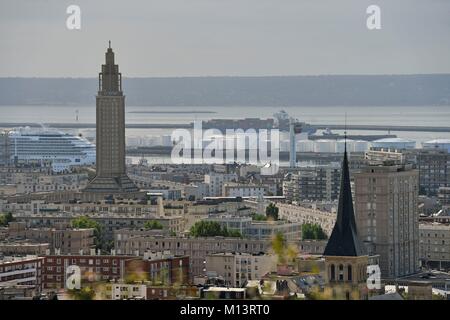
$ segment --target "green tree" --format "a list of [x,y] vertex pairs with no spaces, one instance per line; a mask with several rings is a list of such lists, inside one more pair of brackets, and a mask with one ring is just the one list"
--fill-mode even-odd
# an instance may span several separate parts
[[268,219],[275,221],[279,220],[278,219],[279,208],[273,203],[270,203],[266,208],[266,215]]
[[11,212],[6,213],[0,214],[0,226],[8,226],[9,222],[15,221],[14,220],[14,218]]
[[305,240],[323,240],[327,239],[327,235],[319,224],[315,224],[307,223],[302,225],[302,239]]
[[145,229],[152,230],[158,229],[159,230],[163,229],[163,225],[158,221],[154,220],[150,220],[146,222],[145,221],[144,227]]
[[259,214],[255,214],[257,213],[251,215],[252,219],[252,220],[257,221],[265,221],[267,220],[267,216]]
[[211,221],[198,221],[192,226],[190,230],[190,234],[195,237],[211,237],[215,236],[234,237],[242,237],[241,233],[237,230],[233,230],[229,231],[226,227],[222,227],[219,222]]
[[289,244],[286,240],[284,236],[281,232],[277,232],[272,239],[272,250],[276,255],[278,259],[278,263],[283,264],[288,264],[294,261],[298,254],[298,247],[294,244]]
[[75,300],[94,300],[96,294],[94,289],[90,287],[84,287],[79,290],[69,290],[69,295]]
[[77,228],[83,229],[90,228],[94,229],[95,243],[96,248],[99,249],[106,251],[109,251],[111,243],[107,242],[104,238],[104,235],[102,225],[98,222],[86,216],[80,216],[80,217],[73,219],[71,222],[72,227]]
[[226,236],[231,237],[242,238],[242,235],[240,231],[236,230],[228,230],[228,235]]

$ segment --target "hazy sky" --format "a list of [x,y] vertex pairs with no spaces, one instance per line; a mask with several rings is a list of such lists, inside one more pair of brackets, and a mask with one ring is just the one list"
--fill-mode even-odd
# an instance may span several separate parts
[[[124,1],[102,0],[0,0],[0,76],[91,77],[97,77],[110,38],[123,75],[127,77],[161,76],[276,75],[450,73],[450,0],[130,0]],[[381,6],[382,30],[369,31],[366,26],[366,9],[371,3]],[[71,3],[81,6],[81,30],[67,30],[66,25],[66,9]]]

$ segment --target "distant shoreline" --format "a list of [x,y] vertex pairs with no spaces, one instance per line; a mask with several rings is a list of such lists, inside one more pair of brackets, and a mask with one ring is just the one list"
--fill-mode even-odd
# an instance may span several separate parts
[[[360,107],[383,106],[450,106],[450,94],[449,90],[450,74],[427,75],[333,76],[290,76],[268,77],[206,77],[184,78],[125,78],[123,87],[127,106],[159,107],[163,111],[165,106],[186,107],[192,110],[199,110],[199,107],[254,106],[262,107],[313,106],[353,106]],[[0,105],[87,105],[94,104],[98,80],[93,78],[0,78]]]

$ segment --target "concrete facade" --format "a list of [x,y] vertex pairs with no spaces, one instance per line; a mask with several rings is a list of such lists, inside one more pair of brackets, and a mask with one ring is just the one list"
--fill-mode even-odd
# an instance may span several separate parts
[[125,97],[122,91],[122,80],[118,65],[114,61],[114,54],[110,46],[106,53],[106,63],[102,65],[102,71],[99,75],[99,90],[96,99],[96,175],[85,190],[88,193],[103,193],[107,194],[129,192],[137,192],[138,190],[134,184],[128,177],[126,173],[125,150]]
[[381,278],[394,278],[414,273],[418,270],[419,256],[418,205],[419,183],[419,176],[418,171],[407,165],[391,165],[386,164],[369,166],[361,172],[355,175],[355,213],[359,236],[365,245],[369,255],[380,255]]

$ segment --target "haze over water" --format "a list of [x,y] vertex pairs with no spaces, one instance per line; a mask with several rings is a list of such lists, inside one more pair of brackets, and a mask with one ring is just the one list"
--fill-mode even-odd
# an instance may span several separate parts
[[[191,106],[180,107],[126,106],[126,123],[142,123],[187,124],[196,120],[258,118],[272,118],[274,113],[283,109],[290,115],[302,121],[313,124],[344,124],[346,113],[348,125],[365,124],[369,125],[430,126],[450,126],[450,106],[433,106],[391,107],[385,106],[363,107],[328,106],[324,107],[285,107],[281,106],[277,107],[234,106],[218,107]],[[0,106],[2,116],[0,122],[15,123],[44,123],[51,127],[51,123],[75,123],[78,109],[78,123],[95,123],[95,105],[90,106]],[[411,139],[420,142],[432,139],[445,138],[450,139],[450,133],[426,132],[400,132],[390,131],[399,137]],[[127,135],[149,135],[170,134],[173,129],[127,129]],[[387,133],[374,131],[351,131],[350,133],[358,134],[371,133]],[[149,111],[149,113],[133,113],[137,111]],[[95,131],[91,129],[82,131],[90,132]],[[179,114],[175,111],[184,111]]]

